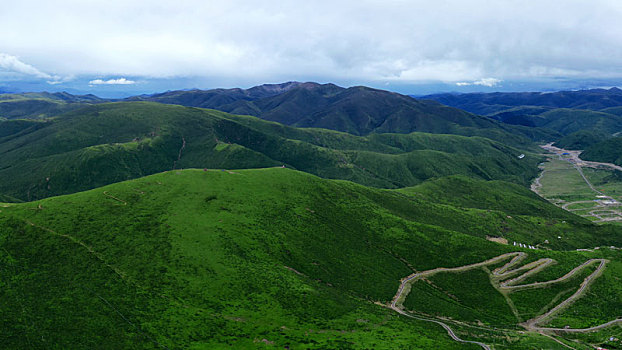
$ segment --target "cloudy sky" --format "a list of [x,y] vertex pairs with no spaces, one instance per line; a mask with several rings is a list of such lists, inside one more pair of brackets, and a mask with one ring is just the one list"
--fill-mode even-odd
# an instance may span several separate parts
[[221,1],[202,0],[148,1],[116,0],[21,0],[3,2],[0,13],[0,90],[59,90],[93,92],[102,94],[148,92],[185,88],[241,87],[294,80],[332,82],[345,86],[368,85],[408,93],[424,93],[440,91],[544,90],[548,89],[622,85],[622,1],[616,0],[502,0],[444,0],[270,1],[233,0]]

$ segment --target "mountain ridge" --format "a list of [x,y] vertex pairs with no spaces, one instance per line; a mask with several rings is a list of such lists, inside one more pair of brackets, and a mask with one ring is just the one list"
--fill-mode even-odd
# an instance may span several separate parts
[[469,175],[486,179],[504,179],[524,184],[536,175],[535,163],[540,158],[530,154],[524,159],[517,158],[522,151],[486,138],[418,133],[406,134],[375,134],[365,137],[321,129],[290,127],[248,116],[236,116],[217,111],[149,102],[118,102],[94,105],[62,115],[47,121],[33,121],[17,120],[0,122],[0,147],[0,176],[7,180],[0,184],[0,193],[24,200],[65,193],[72,188],[82,190],[174,168],[194,167],[235,169],[285,165],[324,177],[350,180],[372,186],[393,188],[413,185],[433,176],[456,174]]

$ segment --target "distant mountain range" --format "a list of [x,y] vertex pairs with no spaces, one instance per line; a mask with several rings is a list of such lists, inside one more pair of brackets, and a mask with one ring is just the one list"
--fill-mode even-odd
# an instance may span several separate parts
[[[322,128],[346,132],[356,135],[367,135],[371,133],[397,133],[424,132],[486,137],[513,145],[527,145],[533,140],[548,140],[558,136],[552,132],[508,125],[490,118],[476,115],[432,101],[419,100],[392,92],[364,87],[344,88],[331,84],[289,82],[282,84],[269,84],[246,89],[225,89],[172,91],[159,94],[136,96],[119,101],[126,102],[144,101],[220,110],[232,114],[257,116],[262,119],[292,126]],[[75,96],[66,93],[58,94],[35,94],[7,95],[0,103],[0,118],[42,118],[52,116],[90,104],[113,101],[101,99],[91,95]]]
[[[492,348],[497,349],[559,349],[567,343],[582,349],[610,346],[614,328],[581,334],[619,322],[622,294],[620,284],[622,232],[619,225],[598,225],[570,210],[561,209],[528,189],[545,158],[533,140],[555,140],[576,146],[588,145],[598,159],[620,163],[622,139],[612,136],[622,117],[621,107],[592,110],[521,105],[484,117],[436,102],[364,87],[344,88],[329,84],[291,82],[254,88],[176,91],[115,101],[84,95],[38,93],[0,95],[0,337],[1,349],[211,349],[215,348],[434,349]],[[576,177],[552,181],[559,187],[574,187]],[[475,344],[462,344],[447,336],[451,335]]]
[[331,84],[303,83],[291,82],[277,85],[262,85],[247,90],[239,89],[228,89],[176,91],[148,96],[133,97],[129,99],[215,109],[234,114],[256,116],[263,119],[297,127],[310,127],[323,128],[346,132],[357,135],[366,135],[373,132],[387,132],[408,133],[414,131],[470,135],[474,133],[465,128],[494,129],[501,126],[493,120],[474,115],[455,108],[450,108],[435,102],[418,100],[401,94],[359,86],[359,87],[344,88]]
[[18,119],[22,118],[33,119],[37,119],[49,117],[80,108],[88,105],[100,103],[109,102],[109,100],[103,99],[93,95],[73,95],[65,92],[55,93],[41,92],[39,93],[0,94],[0,118],[11,119]]
[[428,99],[440,102],[445,105],[458,108],[481,115],[490,115],[519,106],[534,106],[543,107],[539,110],[545,110],[561,108],[566,108],[596,110],[601,110],[612,107],[622,106],[622,90],[616,87],[608,89],[596,89],[573,91],[545,92],[496,93],[438,94],[423,96],[422,99]]
[[406,134],[375,134],[364,137],[326,130],[294,128],[248,116],[236,116],[217,111],[148,102],[119,102],[93,105],[46,120],[6,120],[0,124],[0,193],[23,201],[78,191],[172,169],[187,168],[217,168],[232,169],[286,166],[328,178],[344,179],[371,186],[391,188],[415,185],[426,179],[443,175],[459,174],[484,179],[502,179],[524,184],[536,175],[538,158],[534,156],[518,159],[521,151],[485,138],[418,133]]
[[581,130],[586,130],[605,135],[611,135],[622,130],[622,90],[617,88],[547,93],[509,93],[445,94],[431,95],[418,99],[396,93],[361,86],[345,88],[330,84],[321,84],[310,82],[289,82],[281,84],[266,84],[246,89],[179,90],[149,95],[136,96],[121,100],[103,99],[93,95],[74,95],[67,93],[46,93],[0,94],[0,119],[30,118],[39,119],[51,117],[89,105],[115,101],[126,102],[144,101],[220,110],[231,114],[256,116],[262,119],[292,126],[330,129],[357,135],[367,135],[373,133],[399,133],[422,132],[485,137],[516,146],[526,145],[533,141],[552,141]]
[[520,93],[481,93],[459,94],[445,94],[429,95],[421,98],[437,101],[446,105],[458,108],[481,115],[485,115],[508,124],[543,128],[556,131],[563,135],[567,135],[579,131],[591,131],[606,135],[612,135],[622,130],[622,90],[616,88],[573,91],[564,91],[549,93],[530,92]]

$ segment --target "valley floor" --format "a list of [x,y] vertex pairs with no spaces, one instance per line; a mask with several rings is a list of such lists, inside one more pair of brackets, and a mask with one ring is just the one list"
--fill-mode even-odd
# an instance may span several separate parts
[[548,144],[541,147],[551,153],[548,160],[540,165],[542,171],[539,177],[535,179],[531,186],[532,190],[548,200],[564,209],[598,223],[610,222],[615,223],[622,223],[622,179],[615,176],[622,168],[614,164],[584,161],[579,158],[581,151],[565,150]]

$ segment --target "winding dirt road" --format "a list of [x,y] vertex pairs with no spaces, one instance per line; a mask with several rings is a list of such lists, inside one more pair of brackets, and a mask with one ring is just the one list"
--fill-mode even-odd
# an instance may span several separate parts
[[[413,282],[428,276],[443,272],[456,273],[494,264],[512,257],[510,261],[503,266],[492,271],[491,276],[499,282],[497,289],[501,290],[514,291],[531,288],[541,288],[568,280],[592,264],[599,263],[598,267],[587,277],[583,281],[577,291],[547,312],[520,324],[524,328],[529,331],[542,332],[568,332],[583,333],[605,328],[622,321],[622,319],[618,319],[593,327],[583,329],[555,328],[540,327],[539,324],[552,318],[561,311],[569,306],[582,296],[593,281],[601,275],[609,260],[603,259],[591,259],[574,268],[564,275],[554,280],[518,285],[519,282],[549,266],[555,262],[552,258],[544,258],[521,266],[517,266],[528,256],[523,252],[511,252],[481,262],[454,268],[437,268],[412,274],[402,279],[397,291],[390,304],[390,308],[403,315],[419,320],[436,323],[442,326],[454,340],[465,343],[474,343],[485,349],[491,349],[488,345],[480,342],[464,340],[458,337],[446,323],[433,319],[416,316],[409,313],[404,310],[403,302],[410,291]],[[509,280],[504,280],[521,272],[523,273]]]
[[423,321],[435,323],[443,327],[448,333],[450,337],[454,340],[458,342],[475,344],[480,346],[486,350],[492,350],[489,346],[481,342],[474,341],[464,340],[457,336],[451,328],[446,324],[442,322],[437,320],[420,317],[407,313],[401,309],[397,308],[392,305],[391,308],[397,312],[407,317]]
[[[529,330],[534,330],[541,331],[552,330],[549,328],[537,327],[538,324],[548,320],[565,308],[569,306],[582,296],[583,294],[594,279],[600,276],[608,260],[604,259],[592,259],[570,271],[569,273],[558,280],[566,279],[577,273],[582,269],[595,262],[601,262],[594,272],[584,279],[577,291],[572,295],[547,312],[523,323],[522,326]],[[575,328],[574,332],[579,332],[579,330]],[[583,333],[587,331],[582,328]]]

